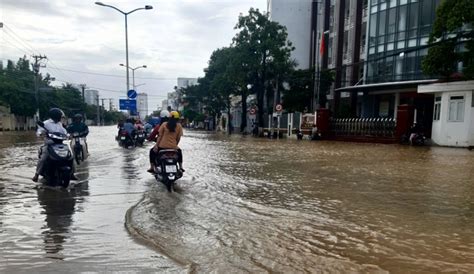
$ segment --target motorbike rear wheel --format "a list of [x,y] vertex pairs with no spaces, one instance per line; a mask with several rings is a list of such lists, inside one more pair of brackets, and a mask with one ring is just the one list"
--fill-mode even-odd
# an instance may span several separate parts
[[77,164],[79,165],[81,161],[85,160],[84,159],[82,152],[82,148],[77,146],[75,148],[75,159]]
[[168,192],[172,192],[174,188],[173,185],[174,184],[172,180],[171,182],[165,175],[162,179],[162,181],[165,185],[168,191]]

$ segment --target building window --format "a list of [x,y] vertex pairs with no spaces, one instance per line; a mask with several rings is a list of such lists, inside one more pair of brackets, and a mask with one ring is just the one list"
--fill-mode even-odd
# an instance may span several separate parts
[[409,12],[409,22],[408,26],[409,32],[409,36],[410,38],[415,37],[417,37],[417,33],[419,16],[419,12],[418,3],[411,3],[408,10]]
[[434,115],[433,120],[436,121],[440,120],[441,106],[441,96],[437,96],[439,97],[435,97],[434,111]]
[[464,104],[465,106],[464,96],[451,96],[449,102],[449,112],[448,121],[453,122],[463,122],[464,114]]

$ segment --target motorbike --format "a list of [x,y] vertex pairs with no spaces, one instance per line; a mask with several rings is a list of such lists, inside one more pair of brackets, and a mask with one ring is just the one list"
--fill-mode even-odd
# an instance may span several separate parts
[[137,130],[135,135],[134,137],[135,139],[135,143],[140,146],[143,146],[144,142],[146,138],[146,136],[144,130]]
[[121,130],[119,135],[118,138],[119,145],[125,148],[132,147],[136,146],[135,145],[135,141],[126,130]]
[[411,144],[414,146],[421,146],[425,145],[426,139],[427,139],[424,135],[423,133],[414,133],[412,137],[411,135]]
[[36,124],[46,130],[46,136],[48,139],[53,141],[53,143],[47,145],[47,148],[49,156],[44,165],[43,172],[42,170],[41,174],[46,181],[48,186],[60,186],[66,188],[69,186],[70,181],[73,170],[73,163],[74,159],[71,151],[68,145],[64,144],[64,141],[68,140],[68,136],[66,134],[58,132],[50,132],[45,129],[43,121]]
[[401,142],[403,144],[411,145],[416,146],[424,146],[427,139],[425,135],[422,127],[418,123],[414,123],[414,124],[406,134],[402,135]]
[[183,176],[183,172],[178,168],[178,151],[174,149],[163,149],[158,152],[158,156],[156,160],[155,166],[157,167],[157,171],[155,175],[156,180],[162,182],[166,187],[169,192],[175,191],[174,190],[175,181],[179,179]]
[[86,144],[85,137],[81,136],[83,135],[79,133],[73,133],[72,136],[72,140],[70,145],[73,151],[73,155],[76,162],[79,165],[82,160],[82,162],[86,160],[88,156],[88,153],[86,148]]

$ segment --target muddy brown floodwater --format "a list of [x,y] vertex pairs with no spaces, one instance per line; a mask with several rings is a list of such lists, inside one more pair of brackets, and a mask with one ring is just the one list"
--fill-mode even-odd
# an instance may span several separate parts
[[34,170],[38,142],[31,133],[0,133],[0,272],[44,271],[79,272],[89,271],[164,272],[312,272],[401,273],[474,272],[474,152],[462,149],[328,142],[259,139],[186,131],[181,146],[184,151],[186,174],[178,183],[178,192],[170,194],[146,172],[148,147],[128,150],[118,147],[114,140],[115,129],[111,127],[92,128],[89,140],[91,158],[77,169],[81,180],[68,191],[38,187],[29,180]]

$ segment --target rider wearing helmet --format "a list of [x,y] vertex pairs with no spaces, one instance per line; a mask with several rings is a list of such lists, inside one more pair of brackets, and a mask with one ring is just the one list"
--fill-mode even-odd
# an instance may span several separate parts
[[[61,121],[63,117],[65,117],[64,113],[61,109],[57,108],[53,108],[49,110],[49,115],[50,119],[44,121],[44,128],[39,127],[37,131],[37,136],[44,136],[46,130],[50,132],[61,132],[59,133],[67,134],[66,130],[63,126]],[[45,138],[45,142],[43,146],[40,147],[39,152],[39,159],[37,165],[36,171],[34,177],[31,179],[35,182],[39,181],[38,180],[39,175],[43,170],[44,164],[48,157],[49,156],[47,147],[51,140]],[[72,173],[71,179],[76,180],[77,178]]]
[[82,121],[83,118],[81,114],[75,114],[73,120],[73,121],[67,128],[67,132],[70,134],[79,133],[79,137],[85,137],[88,135],[89,131],[88,126],[83,122]]
[[166,110],[162,110],[160,113],[160,120],[159,124],[156,125],[148,137],[148,141],[156,141],[157,136],[159,131],[160,125],[167,121],[169,121],[168,120],[170,116],[170,112],[169,112]]
[[85,137],[88,135],[89,131],[88,126],[82,121],[84,117],[80,114],[75,114],[73,118],[73,122],[66,128],[67,132],[72,135],[77,134],[78,134],[78,137],[83,138],[84,138],[85,150],[87,152],[88,152],[88,148],[87,143]]
[[183,135],[183,129],[180,123],[178,122],[180,117],[178,111],[173,111],[170,113],[170,117],[168,121],[163,123],[159,129],[158,140],[153,148],[150,152],[150,168],[147,172],[155,172],[155,162],[157,154],[160,149],[176,149],[178,152],[178,160],[179,166],[182,172],[184,172],[183,166],[183,162],[182,151],[178,146],[180,139]]

